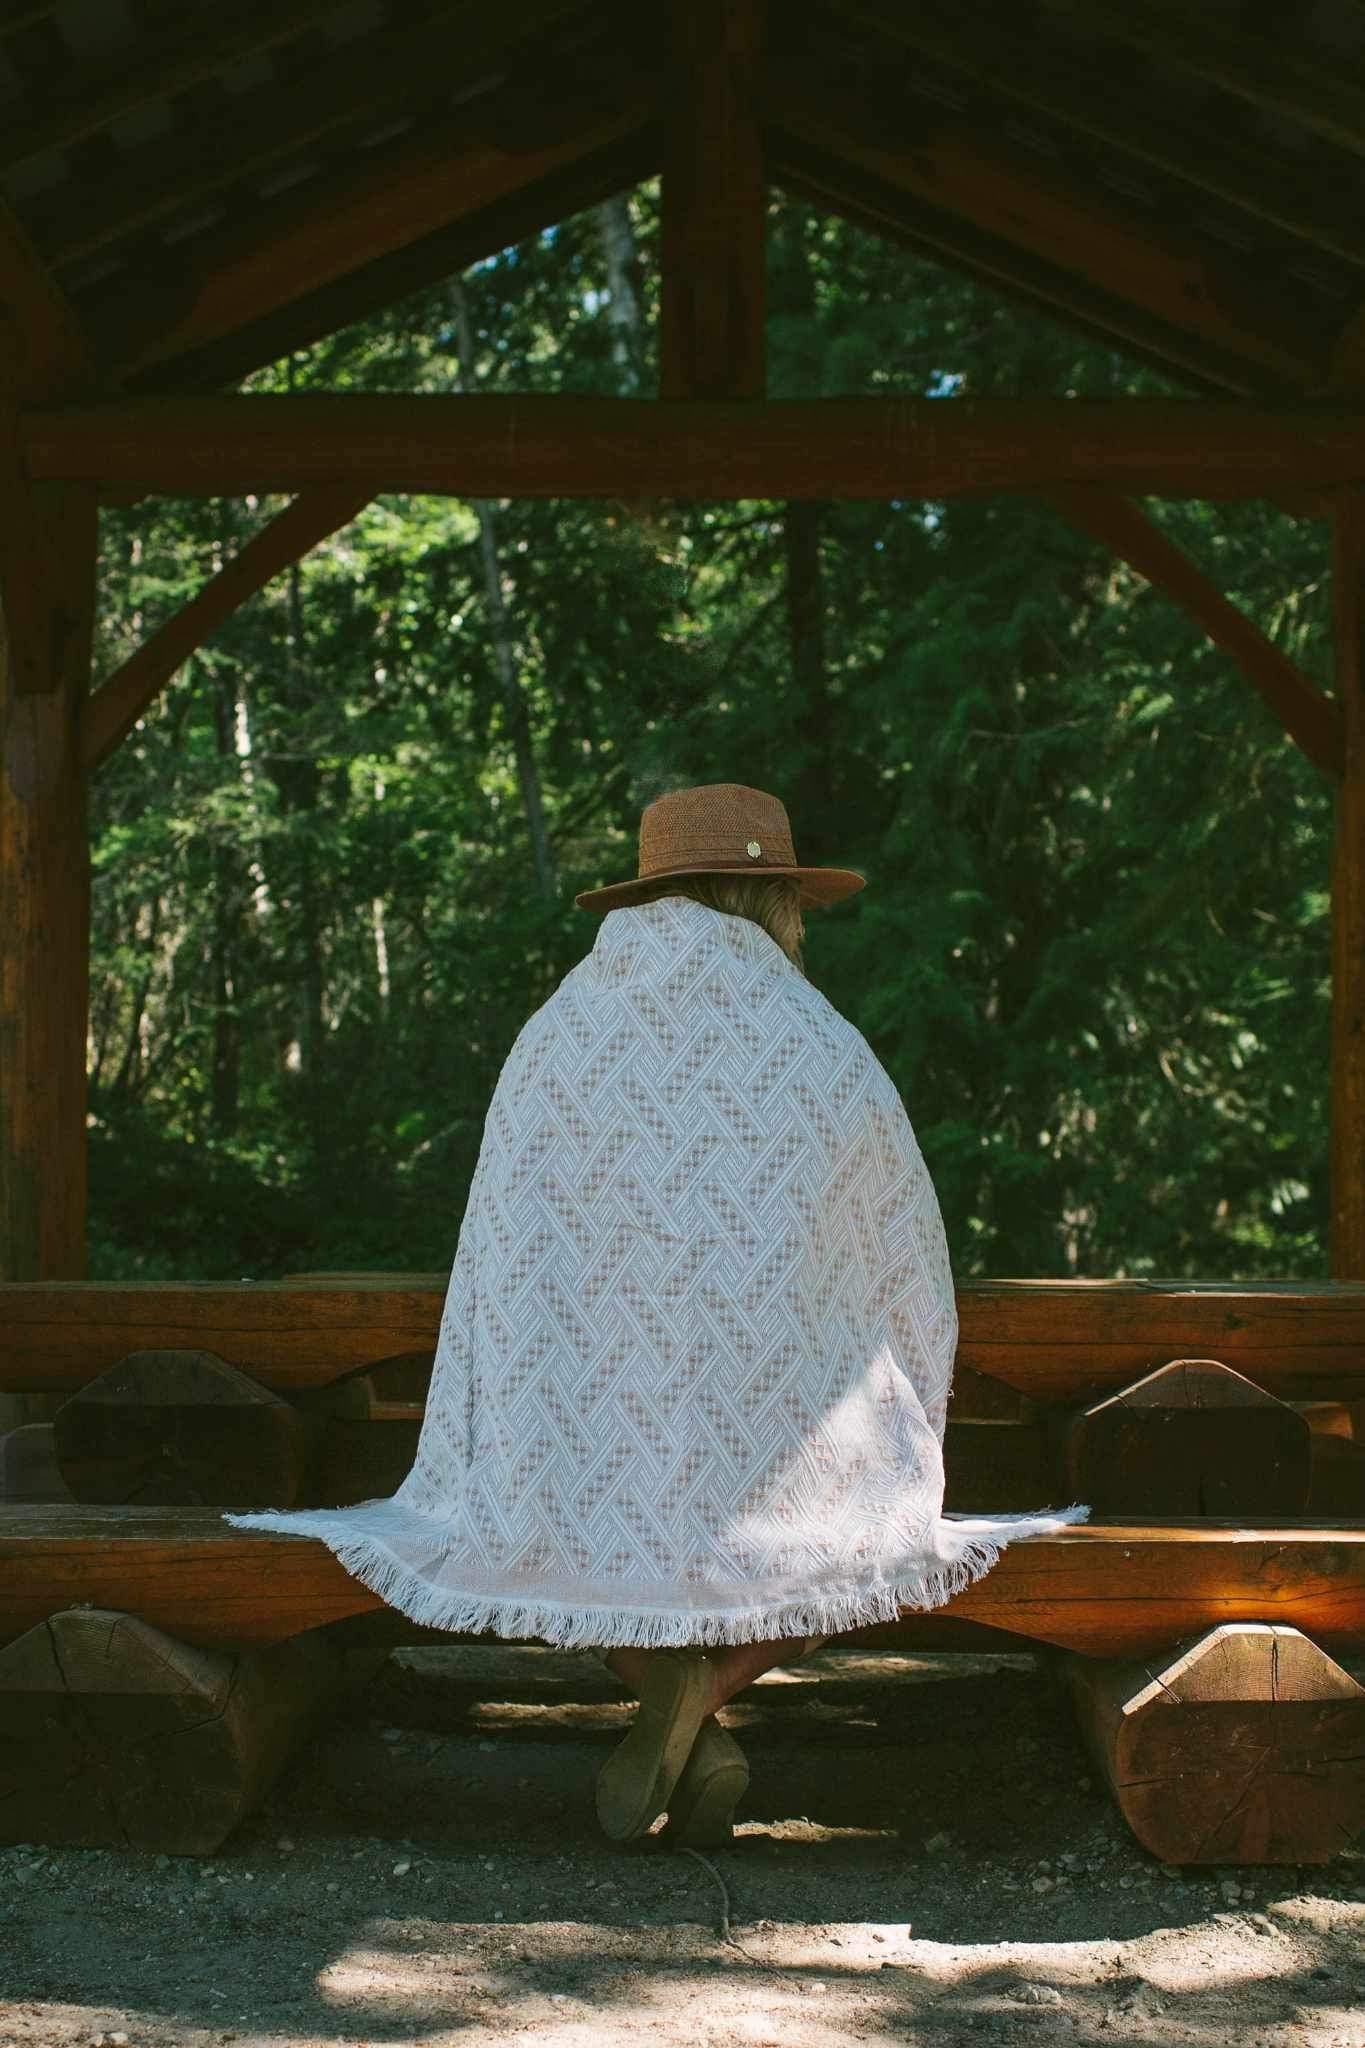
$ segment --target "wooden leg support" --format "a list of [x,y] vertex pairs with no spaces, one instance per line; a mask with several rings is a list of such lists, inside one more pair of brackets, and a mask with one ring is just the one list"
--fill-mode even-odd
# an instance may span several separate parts
[[316,1718],[381,1666],[388,1651],[345,1652],[321,1630],[285,1640],[265,1650],[238,1653],[188,1646],[131,1614],[106,1609],[74,1608],[59,1612],[0,1650],[0,1840],[124,1847],[184,1854],[212,1854],[259,1802]]
[[1170,1863],[1323,1863],[1348,1845],[1365,1825],[1365,1690],[1319,1646],[1293,1627],[1238,1623],[1219,1626],[1166,1657],[1131,1663],[1069,1655],[1066,1668],[1082,1729],[1135,1835],[1153,1854]]

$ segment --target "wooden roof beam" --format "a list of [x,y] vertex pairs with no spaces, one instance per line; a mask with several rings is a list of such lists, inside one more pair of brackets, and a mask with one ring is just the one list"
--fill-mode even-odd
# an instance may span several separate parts
[[852,165],[910,203],[956,218],[1162,323],[1169,330],[1242,365],[1258,390],[1312,385],[1323,370],[1326,346],[1306,331],[1302,309],[1247,291],[1240,264],[1215,260],[1195,239],[1161,227],[1114,203],[1079,194],[1064,178],[1047,172],[1024,152],[979,134],[975,123],[956,118],[924,124],[907,140],[908,118],[810,75],[797,60],[775,51],[764,94],[775,162],[786,138],[816,150],[827,161]]
[[[341,46],[309,76],[228,101],[217,115],[183,134],[158,139],[131,154],[93,189],[78,177],[35,200],[27,213],[32,234],[52,265],[70,264],[115,245],[229,189],[240,189],[283,163],[298,160],[348,126],[377,127],[384,116],[429,107],[433,79],[448,79],[450,88],[496,72],[580,5],[582,0],[518,0],[497,10],[475,9],[469,0],[440,0],[434,12],[415,26]],[[441,116],[447,136],[459,138],[463,117],[459,107],[447,107]]]
[[1233,25],[1209,10],[1145,0],[1140,8],[1120,0],[1052,0],[1046,11],[1090,39],[1097,33],[1143,53],[1160,66],[1173,68],[1291,122],[1357,155],[1365,155],[1365,89],[1359,82],[1359,64],[1327,52],[1309,56],[1292,15],[1284,17],[1279,34],[1259,33],[1240,19]]
[[1355,209],[1331,206],[1332,191],[1308,173],[1296,177],[1283,165],[1270,170],[1264,153],[1215,131],[1194,137],[1176,121],[1164,117],[1160,102],[1123,89],[1102,51],[1094,62],[991,17],[989,21],[956,4],[951,15],[895,5],[892,0],[843,0],[841,13],[910,51],[922,52],[988,91],[1061,123],[1065,128],[1199,190],[1305,244],[1365,267],[1365,230]]
[[1129,498],[1096,486],[1061,486],[1042,493],[1067,521],[1105,546],[1173,600],[1236,665],[1289,734],[1321,771],[1336,780],[1342,776],[1344,756],[1342,704],[1326,696],[1241,610],[1230,602],[1202,570]]
[[282,570],[300,559],[323,539],[348,524],[370,499],[366,490],[343,486],[306,491],[262,529],[185,605],[169,619],[84,702],[79,745],[86,771],[93,771],[128,734],[175,672],[227,617]]
[[664,398],[761,396],[765,388],[766,240],[766,175],[754,93],[765,33],[766,0],[670,0],[671,86],[661,181],[660,260],[659,395]]
[[[272,50],[335,13],[335,0],[258,0],[254,7],[219,18],[194,11],[179,32],[160,30],[155,39],[139,38],[113,55],[76,64],[63,73],[35,111],[26,93],[0,106],[0,169],[8,169],[51,150],[64,149],[144,106],[185,90],[249,56]],[[54,11],[50,0],[36,11],[42,17]],[[0,19],[0,31],[10,25]]]
[[[126,379],[126,389],[189,394],[230,387],[261,366],[308,347],[575,214],[641,182],[658,170],[659,140],[656,127],[648,124],[585,154],[578,160],[456,217],[443,226],[263,312],[244,324]],[[100,501],[109,502],[117,493],[105,490]]]
[[28,474],[35,479],[118,483],[203,495],[351,484],[368,492],[444,492],[461,496],[670,496],[701,499],[950,496],[966,491],[1036,491],[1058,483],[1104,484],[1126,491],[1216,499],[1263,495],[1286,482],[1325,489],[1365,477],[1365,407],[1292,405],[1277,408],[1188,399],[837,398],[792,400],[652,400],[575,394],[280,394],[125,398],[25,410],[18,438]]
[[52,275],[10,207],[0,199],[0,394],[12,400],[89,388],[97,381],[95,348],[80,315]]
[[[201,351],[429,237],[538,185],[554,190],[582,163],[637,142],[655,119],[655,80],[625,68],[608,80],[593,79],[574,108],[578,124],[555,139],[518,148],[453,137],[448,114],[369,162],[328,180],[325,189],[282,200],[216,237],[203,249],[201,262],[158,291],[139,283],[119,286],[91,309],[112,384]],[[563,217],[561,204],[549,216]]]
[[913,200],[864,171],[778,131],[770,137],[769,158],[773,178],[784,189],[881,236],[911,248],[950,269],[958,269],[989,288],[1011,297],[1208,395],[1261,396],[1264,382],[1257,371],[1045,260],[985,232],[962,218]]

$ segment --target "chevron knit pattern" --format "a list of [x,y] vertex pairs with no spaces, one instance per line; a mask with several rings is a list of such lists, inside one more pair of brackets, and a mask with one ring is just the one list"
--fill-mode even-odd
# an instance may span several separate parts
[[419,1624],[572,1646],[710,1644],[842,1630],[940,1604],[996,1562],[1002,1544],[1085,1518],[1085,1508],[970,1519],[943,1516],[942,1442],[958,1329],[951,1267],[935,1190],[897,1090],[865,1041],[758,925],[677,895],[609,912],[591,950],[522,1029],[496,1082],[452,1266],[421,1438],[413,1468],[394,1496],[338,1508],[225,1514],[230,1525],[320,1538],[352,1574]]

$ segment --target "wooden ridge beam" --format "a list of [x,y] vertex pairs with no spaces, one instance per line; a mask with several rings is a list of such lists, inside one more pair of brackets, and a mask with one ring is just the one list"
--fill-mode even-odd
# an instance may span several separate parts
[[[64,149],[149,104],[177,94],[249,56],[267,53],[335,13],[335,0],[257,0],[255,4],[219,20],[193,15],[179,32],[162,27],[153,44],[141,41],[117,50],[113,56],[84,60],[63,73],[35,110],[29,95],[22,92],[0,105],[0,169],[9,169],[48,151]],[[53,12],[52,0],[36,10],[40,16]],[[0,17],[0,32],[10,26]]]
[[[122,158],[93,192],[87,181],[75,177],[36,198],[29,209],[30,230],[51,265],[72,264],[135,237],[230,188],[246,188],[284,162],[306,156],[349,127],[377,128],[385,115],[404,112],[429,88],[415,82],[447,78],[452,94],[461,81],[494,75],[578,6],[579,0],[523,0],[496,10],[478,7],[470,0],[441,0],[411,27],[386,26],[379,34],[340,45],[304,77],[226,100],[222,108],[181,136],[159,137]],[[462,110],[455,106],[443,114],[448,137],[460,137]],[[213,268],[214,230],[208,230],[206,268]],[[199,38],[184,32],[191,62]]]
[[983,88],[1041,114],[1103,146],[1106,155],[1116,151],[1212,196],[1306,244],[1365,267],[1365,235],[1356,212],[1347,205],[1334,210],[1321,180],[1277,164],[1272,170],[1262,151],[1216,131],[1193,136],[1147,94],[1122,86],[1104,53],[1059,45],[957,4],[950,14],[900,7],[891,0],[845,0],[843,15],[913,52],[926,54]]
[[1063,486],[1043,493],[1064,519],[1102,544],[1168,596],[1234,663],[1284,728],[1320,770],[1335,780],[1341,777],[1344,759],[1344,728],[1341,702],[1324,695],[1303,673],[1132,500],[1117,493],[1089,486]]
[[673,88],[666,123],[660,206],[659,397],[667,399],[698,397],[756,398],[763,394],[766,381],[766,175],[754,94],[766,28],[767,0],[672,0],[668,10]]
[[286,567],[299,560],[324,538],[350,523],[370,498],[366,490],[342,486],[306,491],[260,531],[93,693],[83,707],[80,744],[85,769],[91,772],[117,747],[175,672],[229,615]]
[[937,210],[1059,268],[1114,299],[1246,365],[1264,389],[1313,386],[1327,367],[1327,342],[1307,330],[1302,307],[1247,288],[1244,268],[1232,254],[1220,260],[1191,234],[1158,225],[1114,200],[1102,201],[1042,167],[1028,153],[982,136],[975,122],[959,117],[918,125],[905,109],[889,110],[806,72],[798,56],[775,52],[764,86],[764,111],[776,162],[786,139],[819,151],[824,158],[870,175],[905,200]]
[[1365,408],[1315,404],[1262,407],[1187,399],[834,398],[789,400],[662,400],[572,395],[279,393],[192,397],[128,397],[26,409],[19,420],[22,456],[31,477],[204,494],[295,490],[346,483],[369,491],[447,492],[458,496],[670,496],[702,499],[949,496],[965,491],[1035,491],[1053,484],[1107,484],[1133,492],[1230,499],[1265,494],[1283,482],[1324,488],[1365,476]]
[[[515,134],[510,141],[453,135],[450,112],[327,181],[326,190],[287,195],[188,250],[180,273],[153,289],[141,278],[118,282],[86,302],[102,358],[109,366],[105,384],[119,386],[141,371],[187,357],[431,235],[484,212],[534,186],[555,188],[583,162],[638,139],[656,120],[657,81],[624,59],[573,88],[553,135],[541,140]],[[497,123],[496,102],[479,117]],[[562,199],[550,216],[562,218]]]
[[[1140,1655],[1224,1622],[1265,1621],[1297,1627],[1332,1651],[1365,1648],[1365,1522],[1343,1527],[1298,1520],[1255,1529],[1232,1523],[1079,1525],[1007,1545],[994,1569],[923,1621],[961,1618],[1093,1656]],[[143,1509],[57,1504],[0,1507],[0,1640],[10,1642],[54,1613],[83,1603],[130,1612],[185,1643],[243,1649],[258,1647],[386,1606],[318,1540],[234,1529],[214,1510],[175,1507]],[[840,1640],[886,1646],[914,1640],[922,1619],[907,1609],[896,1622],[871,1625]]]
[[[1139,8],[1112,0],[1053,0],[1050,11],[1093,41],[1096,32],[1257,107],[1283,117],[1357,155],[1365,155],[1365,89],[1359,82],[1358,67],[1335,52],[1311,56],[1298,33],[1268,35],[1200,8],[1178,7],[1151,0]],[[1283,28],[1293,27],[1288,17],[1283,17]]]
[[1356,487],[1338,494],[1333,521],[1331,563],[1337,696],[1344,718],[1343,771],[1337,788],[1331,868],[1332,999],[1331,1003],[1330,1272],[1341,1279],[1365,1279],[1365,492]]
[[[956,1372],[976,1371],[1038,1401],[1094,1400],[1174,1358],[1215,1357],[1282,1398],[1344,1401],[1365,1396],[1365,1283],[1279,1281],[1265,1283],[981,1280],[958,1284],[959,1339]],[[279,1393],[325,1386],[372,1363],[416,1351],[434,1355],[448,1276],[437,1273],[422,1283],[405,1276],[309,1281],[0,1284],[0,1391],[70,1393],[134,1350],[196,1348],[212,1351]]]

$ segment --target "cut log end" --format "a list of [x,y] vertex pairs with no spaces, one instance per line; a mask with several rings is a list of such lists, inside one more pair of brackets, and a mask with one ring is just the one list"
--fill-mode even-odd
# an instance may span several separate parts
[[1243,1623],[1219,1626],[1165,1660],[1126,1664],[1072,1656],[1067,1670],[1082,1729],[1134,1834],[1153,1854],[1170,1863],[1319,1864],[1348,1847],[1365,1824],[1365,1689],[1318,1645],[1291,1627]]
[[62,1477],[73,1499],[87,1503],[179,1506],[212,1505],[236,1508],[293,1507],[306,1483],[318,1436],[317,1426],[290,1403],[208,1350],[154,1350],[133,1352],[88,1383],[62,1405],[53,1421],[53,1442]]
[[0,1650],[0,1840],[148,1849],[180,1854],[212,1853],[259,1802],[309,1728],[352,1684],[372,1677],[385,1653],[370,1651],[355,1664],[322,1630],[287,1640],[261,1651],[238,1653],[188,1645],[124,1611],[91,1608],[61,1610]]
[[1305,1416],[1251,1380],[1214,1359],[1177,1359],[1077,1414],[1065,1427],[1065,1463],[1071,1497],[1087,1502],[1096,1514],[1123,1516],[1134,1512],[1165,1516],[1296,1515],[1304,1513],[1310,1486],[1310,1429]]

